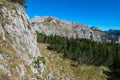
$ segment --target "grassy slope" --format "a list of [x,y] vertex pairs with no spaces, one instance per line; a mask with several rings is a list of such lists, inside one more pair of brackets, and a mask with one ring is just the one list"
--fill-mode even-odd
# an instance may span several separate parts
[[80,65],[76,67],[71,66],[71,64],[76,64],[76,63],[72,61],[67,59],[63,59],[62,56],[62,54],[55,54],[57,53],[56,51],[52,51],[45,48],[46,46],[46,44],[40,43],[39,42],[38,46],[40,49],[41,54],[44,56],[46,63],[46,70],[43,75],[44,78],[47,75],[45,74],[51,73],[56,76],[58,80],[71,80],[69,79],[76,80],[107,80],[107,77],[104,73],[103,75],[103,70],[108,70],[108,68],[103,66],[98,67],[94,66]]

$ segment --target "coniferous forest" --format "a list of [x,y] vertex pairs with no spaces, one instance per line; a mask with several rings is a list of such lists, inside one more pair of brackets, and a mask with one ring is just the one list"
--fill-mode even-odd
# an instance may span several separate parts
[[87,39],[69,39],[66,37],[61,37],[56,35],[52,36],[54,35],[47,36],[43,34],[37,32],[37,41],[40,42],[47,43],[49,44],[48,49],[54,50],[58,52],[59,53],[63,53],[64,58],[68,58],[75,61],[79,64],[83,64],[99,66],[108,66],[111,70],[112,72],[111,73],[107,72],[104,72],[108,75],[112,75],[113,76],[109,79],[112,80],[113,77],[114,79],[115,80],[115,78],[120,79],[120,50],[120,44],[112,42],[110,43],[105,43],[97,42]]

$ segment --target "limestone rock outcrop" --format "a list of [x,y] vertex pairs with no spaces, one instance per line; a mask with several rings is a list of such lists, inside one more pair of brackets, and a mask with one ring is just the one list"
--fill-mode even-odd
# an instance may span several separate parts
[[60,20],[56,18],[52,17],[47,17],[49,16],[41,17],[38,16],[34,17],[31,21],[31,22],[37,32],[38,31],[39,33],[43,33],[47,35],[54,35],[65,36],[69,38],[81,38],[94,39],[93,31],[89,28],[88,27],[87,25],[82,24],[75,22],[69,22],[64,20]]
[[91,27],[91,28],[87,25],[76,22],[69,22],[65,20],[60,20],[54,17],[47,16],[43,17],[36,16],[31,20],[32,26],[33,24],[34,29],[40,33],[42,33],[48,35],[54,35],[65,36],[69,38],[83,38],[90,39],[95,41],[104,42],[111,42],[113,40],[118,43],[119,42],[119,38],[115,35],[109,34],[105,32],[100,30],[100,29],[95,26]]
[[[2,76],[9,76],[7,77],[11,80],[32,80],[32,78],[36,78],[37,77],[33,74],[39,74],[38,70],[39,71],[43,71],[43,65],[41,70],[40,66],[39,68],[34,68],[34,62],[37,58],[38,56],[42,56],[41,55],[37,46],[36,33],[34,29],[32,27],[30,23],[29,19],[22,6],[19,4],[5,1],[5,0],[1,1],[0,2],[0,74],[1,72],[0,78],[0,80]],[[1,79],[4,80],[6,79]]]

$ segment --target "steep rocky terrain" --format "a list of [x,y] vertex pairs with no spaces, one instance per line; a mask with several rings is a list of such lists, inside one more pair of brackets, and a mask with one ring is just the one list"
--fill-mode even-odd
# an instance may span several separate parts
[[[108,69],[107,67],[99,66],[100,67],[94,66],[80,65],[76,65],[76,63],[68,59],[63,59],[62,54],[56,54],[57,52],[49,50],[48,50],[46,45],[48,45],[49,44],[37,43],[36,32],[37,31],[41,33],[43,33],[47,35],[56,35],[65,36],[69,38],[83,38],[92,39],[97,41],[101,41],[102,40],[101,35],[98,34],[107,35],[101,31],[95,29],[91,29],[86,25],[74,22],[69,22],[64,20],[60,20],[52,17],[35,17],[32,21],[32,26],[31,23],[28,17],[23,8],[20,4],[12,2],[7,2],[10,1],[15,1],[13,0],[0,0],[0,80],[94,80],[92,79],[99,80],[105,80],[107,79],[107,75],[103,74],[103,70],[107,71]],[[43,55],[44,57],[41,56]]]
[[67,36],[69,38],[83,38],[94,39],[94,36],[92,30],[90,28],[89,29],[87,25],[76,23],[78,22],[69,22],[64,20],[60,20],[56,18],[52,17],[46,17],[48,16],[44,17],[40,17],[36,16],[36,17],[32,19],[32,25],[34,26],[35,30],[41,33],[43,33],[47,35],[54,35]]
[[33,62],[39,57],[37,56],[41,56],[41,55],[37,46],[36,34],[34,30],[31,25],[28,17],[24,11],[23,7],[19,4],[11,2],[7,2],[6,0],[0,0],[0,80],[31,80],[36,79],[36,74],[40,74],[42,73],[44,69],[44,65],[40,62],[37,64],[41,64],[38,66],[40,67],[34,68],[35,63]]
[[65,20],[60,20],[56,18],[47,16],[43,17],[35,16],[37,17],[34,17],[31,21],[31,22],[34,27],[34,29],[40,33],[42,33],[48,35],[52,35],[67,36],[69,38],[84,38],[91,39],[96,41],[105,42],[110,42],[114,40],[116,42],[120,42],[119,39],[119,37],[115,35],[109,34],[100,30],[96,27],[89,28],[89,26],[87,25],[75,22],[69,22]]

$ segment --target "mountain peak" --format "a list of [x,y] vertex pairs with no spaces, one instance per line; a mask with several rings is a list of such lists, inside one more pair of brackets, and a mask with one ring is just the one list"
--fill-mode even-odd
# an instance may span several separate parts
[[98,27],[94,26],[92,26],[91,29],[95,31],[101,31]]

